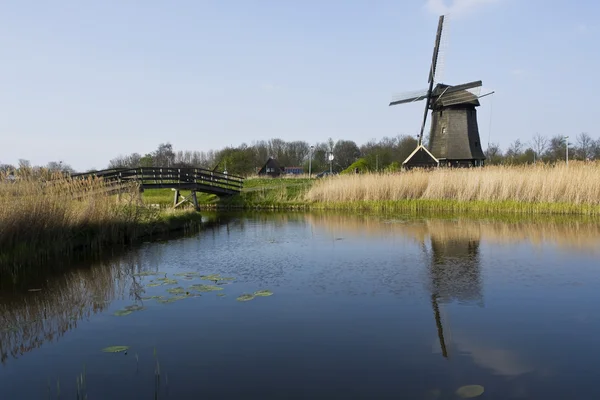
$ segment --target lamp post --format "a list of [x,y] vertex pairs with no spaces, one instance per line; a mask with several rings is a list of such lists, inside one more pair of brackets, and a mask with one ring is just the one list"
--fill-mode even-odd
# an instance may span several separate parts
[[332,162],[334,158],[333,152],[329,152],[328,157],[330,165],[330,174],[332,174]]
[[566,164],[568,167],[568,140],[569,136],[564,136],[564,137],[566,144]]
[[312,157],[314,149],[314,146],[311,145],[310,147],[309,156],[309,178],[311,178],[312,168]]

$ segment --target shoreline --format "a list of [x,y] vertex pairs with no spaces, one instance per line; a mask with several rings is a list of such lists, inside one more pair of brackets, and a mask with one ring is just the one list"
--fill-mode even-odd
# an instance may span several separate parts
[[489,215],[542,215],[555,216],[566,215],[589,216],[600,217],[600,206],[596,205],[560,203],[539,203],[508,201],[464,201],[450,200],[409,199],[405,200],[345,201],[322,203],[324,202],[292,201],[272,202],[268,201],[262,202],[253,201],[247,202],[237,200],[231,203],[208,203],[200,204],[201,209],[212,210],[243,210],[318,211],[365,211],[386,213],[391,212],[400,212],[423,213],[427,214],[444,213]]

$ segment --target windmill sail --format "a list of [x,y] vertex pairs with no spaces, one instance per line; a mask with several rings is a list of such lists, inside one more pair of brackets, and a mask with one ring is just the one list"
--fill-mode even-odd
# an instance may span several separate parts
[[423,119],[418,141],[418,145],[421,145],[428,112],[430,105],[432,89],[433,89],[435,75],[438,57],[440,43],[443,27],[444,17],[442,14],[439,18],[438,26],[435,43],[432,59],[432,63],[430,68],[429,81],[429,86]]
[[400,104],[423,100],[427,98],[428,90],[423,88],[422,90],[407,92],[394,96],[389,104],[390,106]]

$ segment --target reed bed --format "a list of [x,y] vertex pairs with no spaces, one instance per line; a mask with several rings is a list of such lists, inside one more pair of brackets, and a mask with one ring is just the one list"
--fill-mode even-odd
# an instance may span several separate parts
[[600,214],[600,162],[573,162],[568,166],[564,165],[492,166],[483,168],[461,169],[439,169],[431,171],[417,170],[394,174],[376,174],[342,175],[317,181],[305,195],[305,200],[323,208],[377,208],[386,209],[403,208],[418,211],[424,209],[451,211],[506,212]]
[[164,220],[165,216],[158,211],[154,211],[142,206],[137,185],[133,184],[121,187],[121,194],[117,196],[110,192],[111,187],[101,179],[93,178],[82,180],[73,180],[58,174],[32,174],[22,170],[16,177],[0,175],[0,279],[5,279],[2,274],[14,275],[21,267],[33,265],[40,266],[54,257],[64,257],[79,248],[98,252],[104,245],[121,244],[129,242],[154,223]]

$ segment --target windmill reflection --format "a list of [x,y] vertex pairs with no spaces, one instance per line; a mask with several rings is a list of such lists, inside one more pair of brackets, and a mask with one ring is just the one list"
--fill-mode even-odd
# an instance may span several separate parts
[[452,236],[449,231],[441,232],[434,230],[430,230],[430,250],[426,248],[424,240],[422,244],[423,248],[429,259],[429,271],[432,309],[433,309],[442,355],[447,359],[448,353],[440,311],[440,304],[456,302],[463,304],[475,304],[483,307],[482,284],[480,262],[480,235],[474,234]]

